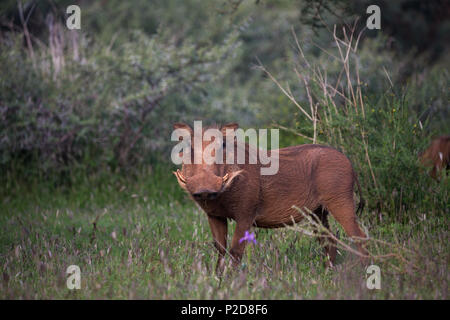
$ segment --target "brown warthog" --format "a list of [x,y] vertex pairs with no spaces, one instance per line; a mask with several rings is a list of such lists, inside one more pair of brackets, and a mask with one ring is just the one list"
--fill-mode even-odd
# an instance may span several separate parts
[[430,171],[430,176],[435,179],[438,180],[443,170],[448,170],[450,166],[450,136],[441,136],[432,140],[430,145],[424,152],[419,155],[419,159],[424,166],[433,167]]
[[[293,207],[306,208],[313,212],[313,217],[329,229],[328,212],[340,223],[349,237],[366,238],[357,221],[353,196],[355,181],[361,194],[360,186],[350,161],[345,155],[331,147],[309,144],[279,149],[278,157],[279,165],[278,172],[273,175],[261,175],[260,170],[263,166],[258,158],[257,164],[236,164],[218,163],[208,164],[203,161],[199,164],[191,164],[183,163],[181,171],[174,172],[180,185],[207,214],[215,245],[219,253],[217,268],[222,272],[223,260],[227,246],[227,219],[236,220],[236,228],[233,236],[230,252],[235,265],[239,262],[244,252],[245,242],[239,241],[252,226],[264,228],[277,228],[297,222],[304,218],[303,214]],[[227,134],[233,133],[239,127],[236,123],[221,126],[220,131],[223,136],[223,158],[234,147],[234,157],[236,157],[238,147],[236,143],[231,146],[225,144]],[[334,264],[336,256],[336,242],[330,237],[319,237],[323,242],[326,255],[329,257],[328,264]],[[213,141],[203,141],[194,149],[195,143],[191,144],[191,157],[197,151],[203,152]],[[184,129],[193,141],[193,130],[186,124],[176,123],[174,129]],[[368,255],[361,241],[356,241],[358,249],[363,258]],[[246,158],[248,161],[251,146],[244,144]],[[362,210],[363,200],[361,196],[360,209]]]

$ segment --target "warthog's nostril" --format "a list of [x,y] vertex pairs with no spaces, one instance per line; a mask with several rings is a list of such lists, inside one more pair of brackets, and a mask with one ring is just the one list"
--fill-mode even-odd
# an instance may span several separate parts
[[201,199],[202,197],[202,193],[194,193],[193,196],[195,199]]
[[197,200],[213,200],[217,198],[218,194],[219,193],[207,190],[202,190],[204,191],[197,192],[193,194],[193,197]]
[[209,193],[207,196],[208,199],[211,200],[216,199],[218,195],[218,193],[216,192],[211,192],[213,193]]

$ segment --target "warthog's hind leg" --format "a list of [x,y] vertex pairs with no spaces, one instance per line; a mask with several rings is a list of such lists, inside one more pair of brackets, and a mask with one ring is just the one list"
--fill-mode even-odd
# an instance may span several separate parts
[[368,258],[368,253],[364,245],[364,240],[366,237],[365,233],[362,231],[357,222],[357,218],[355,212],[355,207],[353,199],[349,197],[348,199],[341,199],[338,201],[331,201],[331,203],[326,206],[328,210],[331,214],[343,228],[348,237],[352,238],[355,240],[358,251],[360,255],[361,262],[364,264],[367,264]]

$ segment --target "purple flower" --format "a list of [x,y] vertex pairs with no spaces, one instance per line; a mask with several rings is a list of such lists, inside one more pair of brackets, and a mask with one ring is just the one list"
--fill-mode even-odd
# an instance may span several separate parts
[[239,243],[242,243],[244,241],[253,242],[255,244],[257,243],[255,238],[255,234],[253,233],[254,232],[250,233],[247,231],[245,231],[245,233],[244,237],[239,240]]

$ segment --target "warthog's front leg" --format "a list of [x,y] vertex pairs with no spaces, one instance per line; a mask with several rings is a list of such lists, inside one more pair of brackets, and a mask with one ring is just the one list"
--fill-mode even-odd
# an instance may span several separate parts
[[236,226],[234,234],[232,239],[232,243],[230,253],[233,259],[233,266],[235,267],[239,265],[244,252],[245,246],[247,241],[240,241],[245,235],[245,231],[249,231],[253,223],[253,219],[246,219],[244,220],[240,220],[236,221]]
[[216,273],[221,274],[224,268],[224,256],[226,252],[227,242],[227,222],[226,218],[220,217],[208,216],[209,223],[212,233],[214,241],[214,244],[219,253],[218,259],[216,267]]

